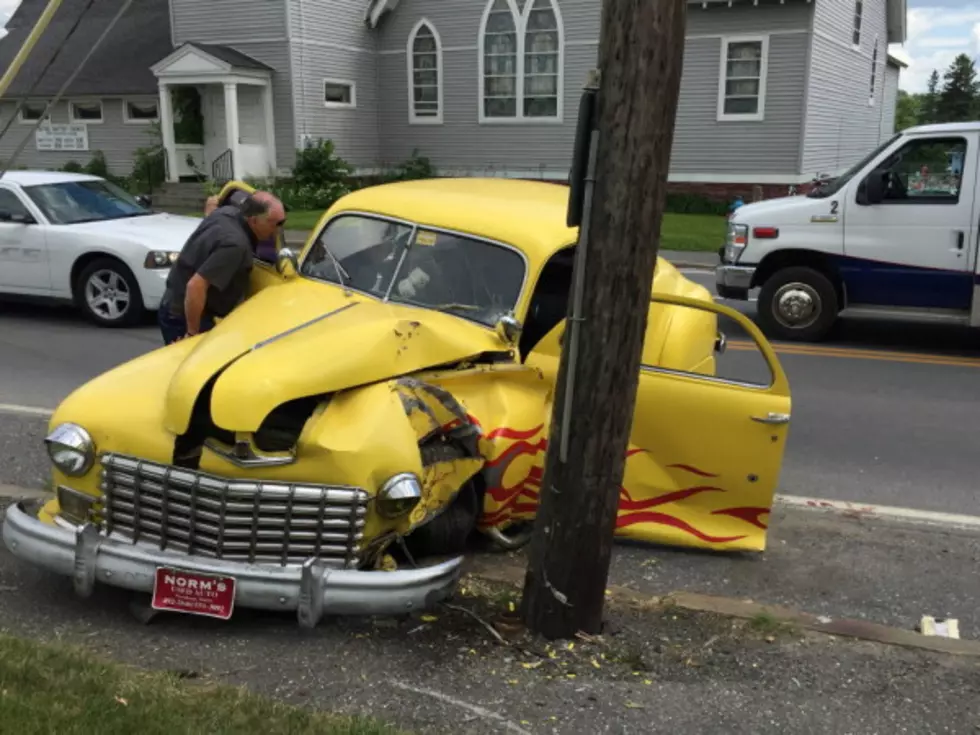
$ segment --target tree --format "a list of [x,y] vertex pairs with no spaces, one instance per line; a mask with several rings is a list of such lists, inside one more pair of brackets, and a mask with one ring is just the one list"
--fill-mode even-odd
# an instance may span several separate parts
[[944,86],[939,96],[937,108],[939,122],[959,122],[972,120],[975,114],[977,97],[980,92],[980,84],[976,79],[976,69],[973,61],[966,53],[957,55],[944,75]]
[[590,158],[594,166],[594,192],[587,194],[575,264],[576,288],[570,301],[570,317],[563,343],[539,509],[530,548],[521,612],[528,629],[549,638],[567,638],[578,632],[600,632],[615,521],[637,391],[642,347],[658,249],[681,73],[687,0],[605,0],[602,5],[597,112],[597,146]]
[[932,124],[938,122],[938,108],[939,94],[938,90],[939,78],[938,71],[934,69],[930,75],[927,88],[927,92],[923,95],[919,109],[918,124]]
[[899,90],[898,93],[896,106],[895,127],[896,133],[919,124],[922,104],[925,96],[921,95],[911,94],[904,90]]

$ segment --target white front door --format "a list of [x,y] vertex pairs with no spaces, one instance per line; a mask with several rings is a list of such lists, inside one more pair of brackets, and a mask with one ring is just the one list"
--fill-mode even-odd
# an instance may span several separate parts
[[860,186],[851,187],[844,214],[844,257],[840,264],[840,272],[845,285],[848,305],[876,305],[931,309],[967,310],[971,307],[978,232],[975,199],[977,181],[978,147],[977,134],[970,132],[911,138],[877,167],[878,172],[887,171],[888,183],[883,201],[877,204],[861,204]]
[[10,189],[0,187],[0,288],[7,292],[26,294],[45,294],[51,291],[51,279],[45,230],[47,226],[36,222],[33,214],[19,194]]

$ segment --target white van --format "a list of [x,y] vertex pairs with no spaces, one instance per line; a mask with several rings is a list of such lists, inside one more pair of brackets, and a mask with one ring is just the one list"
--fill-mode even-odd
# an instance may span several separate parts
[[839,177],[827,180],[805,196],[786,197],[744,205],[732,215],[716,276],[718,294],[727,299],[746,300],[751,289],[760,288],[757,321],[771,339],[813,341],[825,337],[839,316],[883,317],[980,326],[980,278],[978,268],[980,121],[915,127],[897,134]]

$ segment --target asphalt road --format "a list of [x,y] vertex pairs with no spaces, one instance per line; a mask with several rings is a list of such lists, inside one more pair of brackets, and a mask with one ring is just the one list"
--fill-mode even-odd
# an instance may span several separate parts
[[[832,340],[819,346],[775,345],[792,388],[793,416],[779,491],[784,494],[980,515],[980,495],[976,491],[974,446],[980,433],[980,395],[975,387],[980,374],[980,340],[967,330],[871,322],[847,322]],[[107,369],[159,346],[159,335],[152,319],[135,329],[107,330],[90,326],[68,308],[0,303],[0,404],[53,408],[73,389]],[[0,483],[33,487],[43,483],[48,465],[40,444],[46,422],[45,418],[11,414],[0,408]],[[687,276],[708,286],[714,282],[711,273],[684,269]],[[732,304],[751,317],[754,304]],[[737,360],[747,360],[745,351],[730,350]],[[733,333],[729,335],[736,343],[746,336]]]

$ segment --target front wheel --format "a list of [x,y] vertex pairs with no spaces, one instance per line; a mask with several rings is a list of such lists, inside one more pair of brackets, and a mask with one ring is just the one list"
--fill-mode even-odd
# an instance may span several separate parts
[[771,338],[790,341],[818,341],[824,338],[835,324],[840,308],[836,290],[829,278],[819,271],[808,267],[796,266],[783,269],[770,276],[761,288],[758,303],[758,321],[764,332]]
[[110,327],[122,327],[135,325],[141,318],[143,313],[143,303],[141,291],[135,278],[127,267],[116,259],[107,257],[94,260],[85,267],[79,275],[75,288],[75,301],[87,318],[99,326]]

